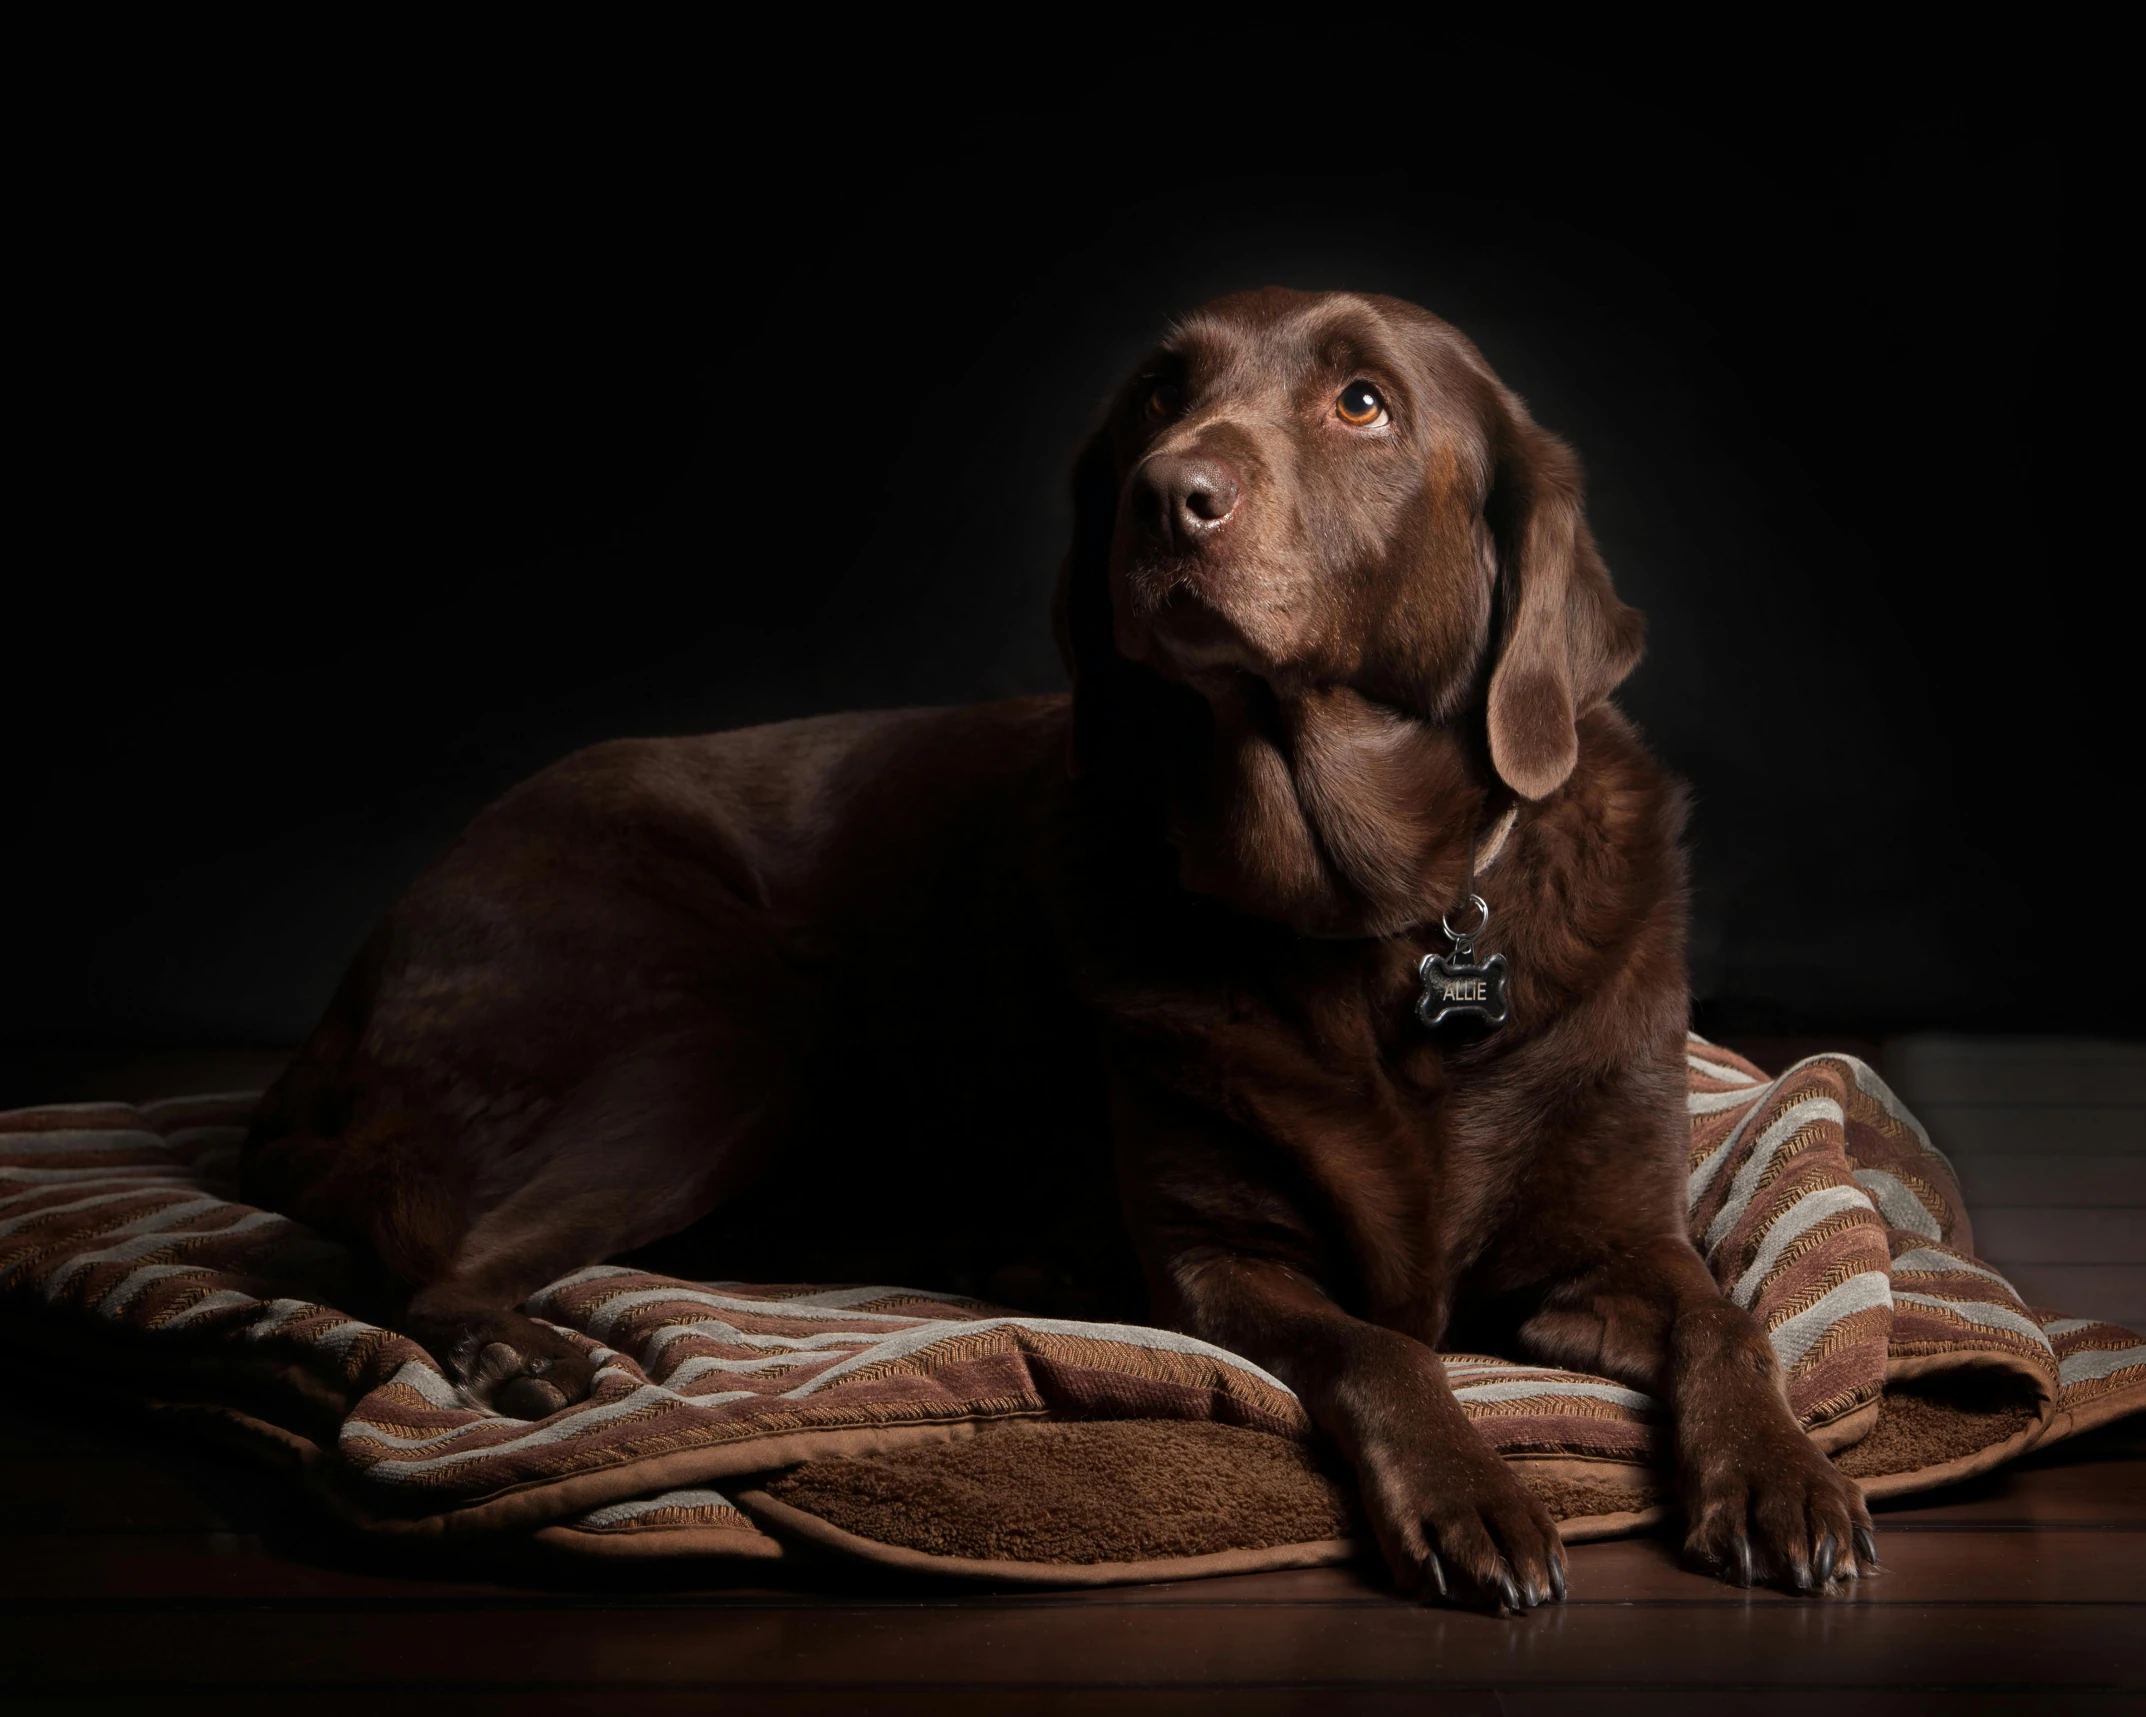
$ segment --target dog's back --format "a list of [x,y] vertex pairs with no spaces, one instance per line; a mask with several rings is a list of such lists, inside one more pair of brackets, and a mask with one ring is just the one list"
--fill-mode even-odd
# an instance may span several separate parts
[[369,941],[321,1023],[264,1104],[245,1155],[247,1195],[362,1246],[417,1295],[533,1251],[516,1280],[662,1241],[664,1262],[699,1275],[898,1279],[925,1266],[934,1283],[1074,1310],[1071,1255],[1041,1230],[1106,1231],[1109,1175],[1093,1053],[1071,1004],[1045,898],[1064,779],[1065,700],[1037,699],[968,709],[822,718],[699,738],[613,742],[578,753],[506,795],[412,885]]

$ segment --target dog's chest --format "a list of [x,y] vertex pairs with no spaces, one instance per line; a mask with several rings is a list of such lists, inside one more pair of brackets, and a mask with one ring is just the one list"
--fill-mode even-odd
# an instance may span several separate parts
[[1368,1277],[1409,1284],[1409,1294],[1450,1281],[1467,1270],[1508,1223],[1529,1152],[1523,1129],[1494,1125],[1501,1104],[1487,1093],[1500,1083],[1498,1060],[1481,1030],[1426,1028],[1415,1009],[1419,989],[1412,952],[1404,948],[1374,969],[1360,971],[1346,998],[1330,991],[1324,1020],[1315,1007],[1297,1047],[1324,1067],[1324,1099],[1307,1116],[1297,1155],[1312,1160],[1338,1205],[1353,1206],[1348,1225],[1358,1244],[1385,1255],[1362,1260]]
[[1402,1138],[1392,1160],[1391,1200],[1421,1213],[1413,1242],[1415,1273],[1434,1298],[1503,1246],[1515,1224],[1524,1218],[1529,1180],[1538,1165],[1538,1142],[1527,1122],[1531,1104],[1493,1034],[1469,1025],[1429,1030],[1414,1015],[1411,971],[1408,992],[1394,1004],[1407,1015],[1404,1027],[1391,1030],[1382,1050],[1384,1081]]

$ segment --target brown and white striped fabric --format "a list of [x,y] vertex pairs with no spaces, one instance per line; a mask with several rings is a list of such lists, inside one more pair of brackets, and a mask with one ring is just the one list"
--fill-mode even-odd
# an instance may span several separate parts
[[1873,1070],[1852,1056],[1816,1056],[1771,1079],[1743,1059],[1695,1037],[1689,1044],[1691,1137],[1689,1195],[1691,1230],[1726,1293],[1760,1317],[1787,1375],[1790,1400],[1807,1430],[1828,1449],[1851,1446],[1875,1423],[1887,1385],[1959,1370],[2010,1373],[2035,1400],[2037,1435],[2080,1429],[2146,1403],[2146,1344],[2119,1326],[2031,1309],[1999,1272],[1975,1258],[1971,1225],[1951,1163]]
[[[573,1273],[527,1302],[597,1361],[591,1397],[537,1424],[499,1417],[466,1400],[413,1340],[337,1309],[343,1254],[288,1219],[234,1202],[228,1181],[255,1093],[139,1105],[74,1105],[0,1113],[0,1332],[17,1390],[92,1413],[115,1401],[210,1417],[297,1464],[316,1491],[354,1525],[407,1535],[520,1537],[577,1554],[782,1554],[738,1496],[761,1498],[760,1521],[800,1518],[760,1487],[767,1475],[830,1459],[884,1461],[894,1483],[902,1451],[1024,1425],[1135,1421],[1227,1426],[1308,1446],[1311,1428],[1291,1391],[1251,1362],[1173,1331],[1038,1318],[910,1289],[689,1283],[605,1264]],[[1938,1482],[2146,1404],[2146,1341],[2121,1327],[2029,1309],[1998,1273],[1978,1261],[1952,1169],[1873,1071],[1848,1057],[1820,1056],[1774,1078],[1697,1037],[1690,1042],[1691,1229],[1725,1291],[1768,1328],[1802,1423],[1876,1494]],[[1658,1516],[1660,1414],[1644,1395],[1612,1381],[1481,1355],[1447,1355],[1448,1377],[1469,1417],[1581,1538]],[[1345,1555],[1343,1540],[1307,1546],[1214,1543],[1202,1557],[1111,1563],[1126,1578]],[[2011,1391],[2009,1415],[1954,1415],[1933,1442],[1927,1395],[1946,1378],[2000,1379]],[[1921,1390],[1917,1437],[1869,1436],[1898,1389]],[[1060,1557],[1036,1578],[1082,1578]]]

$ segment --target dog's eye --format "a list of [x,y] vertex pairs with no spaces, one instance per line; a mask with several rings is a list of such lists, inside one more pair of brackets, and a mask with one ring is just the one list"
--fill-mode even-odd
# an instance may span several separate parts
[[1180,391],[1176,385],[1168,382],[1158,382],[1152,389],[1147,399],[1146,410],[1148,417],[1159,420],[1173,416],[1178,412],[1180,401]]
[[1385,402],[1376,388],[1364,381],[1354,381],[1342,390],[1337,400],[1336,409],[1342,419],[1353,426],[1364,427],[1380,421],[1386,414]]

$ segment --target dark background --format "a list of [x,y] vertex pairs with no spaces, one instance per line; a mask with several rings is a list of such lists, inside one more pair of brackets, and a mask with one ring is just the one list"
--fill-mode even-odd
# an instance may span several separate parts
[[286,1045],[303,1033],[366,926],[404,881],[489,797],[574,746],[621,733],[687,732],[849,707],[981,699],[1060,686],[1046,618],[1069,459],[1101,398],[1168,316],[1220,290],[1271,281],[1398,292],[1455,320],[1590,466],[1593,519],[1623,594],[1651,615],[1652,650],[1622,699],[1696,793],[1696,984],[1702,1029],[2142,1029],[2129,829],[2139,704],[2122,612],[2138,554],[2120,519],[2122,449],[2099,424],[2136,367],[2077,106],[2039,74],[1802,76],[1781,92],[1599,74],[1577,58],[1412,90],[1405,110],[1367,81],[1207,98],[1121,70],[1070,94],[967,83],[792,90],[591,100],[571,82],[493,104],[460,87],[258,94],[243,78],[172,97],[151,68],[81,85],[36,134],[18,226],[26,418],[1,691],[9,740],[1,1038],[17,1058],[89,1046]]

